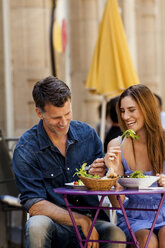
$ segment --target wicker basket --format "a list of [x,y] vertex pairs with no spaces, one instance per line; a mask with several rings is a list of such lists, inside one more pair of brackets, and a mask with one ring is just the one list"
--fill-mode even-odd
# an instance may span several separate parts
[[79,176],[79,177],[86,187],[90,190],[102,190],[100,191],[104,190],[108,190],[113,186],[114,186],[116,182],[119,177],[111,178],[104,179],[96,178],[91,178]]

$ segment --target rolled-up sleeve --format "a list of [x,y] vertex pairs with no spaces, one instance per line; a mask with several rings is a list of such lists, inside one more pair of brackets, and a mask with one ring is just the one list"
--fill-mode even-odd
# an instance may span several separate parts
[[16,181],[20,192],[21,193],[20,198],[22,206],[23,205],[30,199],[46,199],[46,191],[44,187],[43,186],[43,180],[41,171],[39,167],[39,163],[34,153],[28,149],[23,146],[19,146],[15,149],[13,157],[13,169],[16,177]]
[[31,199],[30,199],[25,202],[24,206],[27,211],[28,212],[31,207],[31,206],[40,201],[45,200],[42,198],[33,198]]

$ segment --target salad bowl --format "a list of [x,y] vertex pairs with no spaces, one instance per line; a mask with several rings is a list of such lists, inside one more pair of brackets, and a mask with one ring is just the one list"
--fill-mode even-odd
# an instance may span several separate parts
[[122,186],[128,188],[145,188],[149,187],[160,178],[156,176],[146,176],[142,178],[136,178],[126,177],[122,177],[118,179],[118,183]]

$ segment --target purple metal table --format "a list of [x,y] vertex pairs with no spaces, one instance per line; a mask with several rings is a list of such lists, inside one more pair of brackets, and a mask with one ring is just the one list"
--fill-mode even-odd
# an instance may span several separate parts
[[[155,212],[155,216],[144,248],[147,248],[152,233],[158,216],[162,205],[165,198],[165,189],[146,189],[142,190],[134,189],[126,189],[117,191],[117,190],[112,189],[108,191],[93,191],[77,189],[68,188],[64,187],[66,188],[58,188],[54,189],[55,194],[56,193],[63,194],[66,206],[73,224],[74,229],[76,234],[81,248],[86,248],[88,242],[111,243],[119,243],[134,244],[136,248],[140,248],[140,247],[132,230],[128,219],[125,210],[130,210],[149,211],[153,211]],[[132,237],[132,241],[127,242],[129,241],[124,242],[120,241],[116,241],[96,240],[89,240],[92,230],[94,226],[99,213],[100,209],[121,209],[123,213],[129,231]],[[133,195],[136,194],[161,194],[161,198],[158,209],[152,209],[124,208],[120,195]],[[73,216],[71,208],[72,209],[81,209],[79,208],[86,209],[96,209],[96,213],[93,220],[90,230],[86,239],[82,239],[76,223]],[[70,205],[67,198],[68,195],[97,195],[101,196],[98,206],[89,207],[85,206],[70,206]],[[105,196],[116,195],[118,201],[121,208],[113,207],[102,206]]]

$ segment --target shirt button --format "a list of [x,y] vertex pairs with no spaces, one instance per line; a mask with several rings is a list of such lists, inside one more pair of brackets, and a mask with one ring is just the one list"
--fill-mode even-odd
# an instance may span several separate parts
[[76,202],[78,203],[79,201],[77,198]]
[[51,174],[51,176],[54,176],[54,174]]
[[69,171],[70,169],[68,166],[67,170]]

